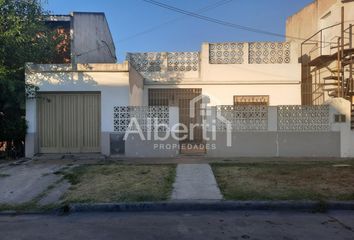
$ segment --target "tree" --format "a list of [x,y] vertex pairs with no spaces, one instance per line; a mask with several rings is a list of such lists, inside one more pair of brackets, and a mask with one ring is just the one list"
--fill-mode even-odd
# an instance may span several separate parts
[[61,39],[55,36],[55,32],[48,28],[43,20],[49,14],[43,10],[41,1],[37,0],[0,0],[0,144],[6,142],[8,151],[16,149],[19,151],[23,151],[23,144],[26,132],[25,111],[25,100],[26,96],[25,91],[26,87],[25,80],[25,62],[46,63],[50,63],[57,55],[56,46]]

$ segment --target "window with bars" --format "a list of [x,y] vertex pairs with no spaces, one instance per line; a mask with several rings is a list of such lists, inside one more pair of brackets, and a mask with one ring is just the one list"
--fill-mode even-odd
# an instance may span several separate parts
[[269,104],[269,96],[265,95],[249,95],[247,96],[234,96],[234,105],[237,106],[258,105],[263,105],[268,106]]

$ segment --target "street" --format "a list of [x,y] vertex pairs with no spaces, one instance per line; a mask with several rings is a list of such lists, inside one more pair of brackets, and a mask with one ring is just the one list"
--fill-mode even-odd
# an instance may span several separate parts
[[244,211],[214,212],[156,212],[134,213],[77,213],[64,216],[48,215],[34,215],[0,216],[0,234],[2,240],[33,239],[49,239],[54,240],[59,239],[63,240],[68,239],[86,240],[95,239],[163,239],[234,239],[254,239],[291,240],[300,239],[317,240],[354,239],[354,213],[350,211],[337,211],[321,214],[300,212]]

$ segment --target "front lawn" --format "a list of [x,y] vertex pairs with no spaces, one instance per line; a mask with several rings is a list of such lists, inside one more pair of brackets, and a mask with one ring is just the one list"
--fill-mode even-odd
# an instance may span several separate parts
[[225,198],[229,200],[354,200],[354,161],[345,161],[340,164],[337,162],[276,162],[250,163],[219,163],[211,164],[219,186]]
[[175,165],[131,165],[109,164],[107,165],[92,165],[82,166],[75,168],[70,172],[65,174],[65,177],[71,182],[72,186],[70,190],[64,195],[64,201],[68,203],[81,202],[99,202],[103,203],[116,202],[149,201],[156,201],[167,200],[170,196],[175,175]]

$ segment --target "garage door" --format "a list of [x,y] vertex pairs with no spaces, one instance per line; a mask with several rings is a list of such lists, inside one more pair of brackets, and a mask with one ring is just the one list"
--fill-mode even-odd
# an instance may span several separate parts
[[39,145],[39,153],[77,153],[100,152],[100,93],[41,93],[37,101],[38,103],[38,123]]

